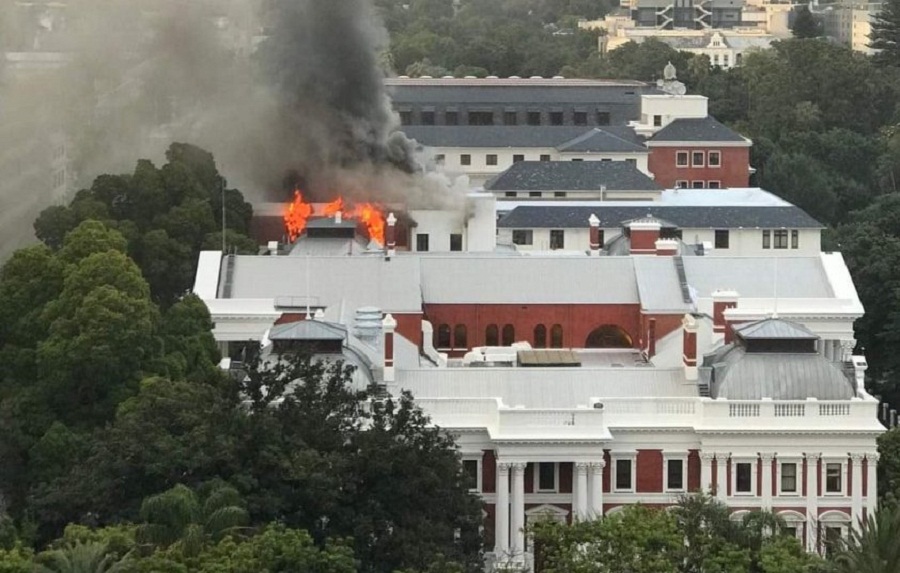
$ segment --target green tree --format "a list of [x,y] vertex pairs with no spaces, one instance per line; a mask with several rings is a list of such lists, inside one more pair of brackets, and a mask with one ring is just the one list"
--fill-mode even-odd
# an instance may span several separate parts
[[33,553],[29,550],[18,546],[11,549],[0,549],[0,573],[34,573]]
[[894,428],[878,436],[878,452],[880,456],[878,463],[878,496],[882,501],[890,498],[894,500],[900,500],[900,429]]
[[848,539],[843,546],[837,549],[837,555],[832,559],[834,572],[843,573],[888,573],[900,570],[900,546],[897,542],[900,537],[900,510],[895,506],[882,506],[871,519],[863,520],[859,528],[851,528]]
[[881,4],[881,11],[877,13],[871,25],[870,41],[869,47],[876,51],[875,60],[879,65],[894,67],[900,66],[900,0],[887,0]]
[[822,35],[821,24],[815,17],[810,10],[808,6],[802,5],[795,15],[795,19],[792,28],[793,37],[802,39],[807,38],[815,38]]
[[95,220],[85,220],[67,234],[57,256],[63,261],[70,264],[77,263],[93,254],[114,251],[125,254],[127,250],[127,244],[123,236],[118,232]]
[[86,543],[76,542],[62,548],[45,551],[37,555],[36,560],[39,565],[35,568],[36,573],[116,573],[118,561],[109,553],[105,544],[92,542]]

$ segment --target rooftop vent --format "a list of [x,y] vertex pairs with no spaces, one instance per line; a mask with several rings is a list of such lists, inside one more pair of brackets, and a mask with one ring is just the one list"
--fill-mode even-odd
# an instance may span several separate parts
[[378,337],[381,331],[382,323],[382,314],[381,310],[375,307],[361,307],[356,310],[355,319],[355,333],[360,339],[367,340],[372,340]]

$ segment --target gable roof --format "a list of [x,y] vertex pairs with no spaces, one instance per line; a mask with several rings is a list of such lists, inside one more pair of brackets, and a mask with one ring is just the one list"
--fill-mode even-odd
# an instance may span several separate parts
[[701,118],[683,118],[675,119],[652,136],[648,145],[658,142],[745,142],[749,145],[748,140],[711,116]]
[[804,326],[798,323],[790,322],[774,318],[767,319],[736,327],[735,330],[736,335],[743,339],[748,340],[762,339],[763,340],[777,339],[810,340],[817,340],[820,338]]
[[672,223],[680,228],[798,228],[820,229],[824,226],[797,206],[660,206],[649,203],[645,205],[619,206],[615,205],[573,206],[517,206],[498,222],[499,228],[585,228],[589,217],[594,213],[600,221],[600,228],[610,228],[621,227],[624,222],[650,215]]
[[630,162],[624,161],[565,161],[555,162],[523,161],[514,164],[508,169],[486,183],[485,188],[494,191],[553,191],[557,190],[576,191],[599,191],[603,188],[608,191],[658,191],[662,188]]
[[409,137],[426,146],[435,147],[463,147],[510,148],[515,147],[554,148],[568,152],[601,152],[650,153],[633,130],[626,126],[605,126],[601,128],[590,128],[585,126],[428,126],[403,126],[402,131]]

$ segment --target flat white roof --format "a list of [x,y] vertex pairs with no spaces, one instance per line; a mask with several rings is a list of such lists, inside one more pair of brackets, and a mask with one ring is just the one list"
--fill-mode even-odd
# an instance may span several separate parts
[[532,199],[510,200],[498,198],[495,209],[499,212],[507,212],[521,206],[569,207],[582,206],[586,207],[605,206],[638,207],[651,206],[690,206],[731,207],[749,206],[760,207],[791,207],[793,204],[761,188],[730,188],[726,189],[666,189],[661,192],[658,199],[652,201],[580,200],[554,200]]

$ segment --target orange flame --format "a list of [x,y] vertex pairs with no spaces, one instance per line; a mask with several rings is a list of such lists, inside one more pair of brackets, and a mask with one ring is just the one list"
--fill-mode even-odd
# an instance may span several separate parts
[[[370,239],[375,241],[382,245],[385,245],[385,218],[383,210],[378,206],[372,203],[362,203],[348,206],[341,196],[333,201],[324,205],[321,213],[330,217],[341,211],[343,219],[360,221],[366,228]],[[291,242],[295,241],[302,233],[306,227],[308,220],[313,213],[313,206],[305,202],[300,191],[296,189],[293,202],[288,206],[284,216],[285,225]]]

